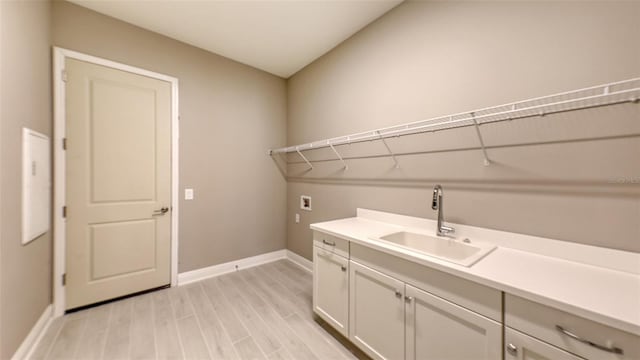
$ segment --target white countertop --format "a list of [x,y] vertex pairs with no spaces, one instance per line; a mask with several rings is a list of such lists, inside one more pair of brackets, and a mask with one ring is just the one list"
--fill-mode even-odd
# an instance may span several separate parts
[[[454,226],[461,237],[466,237],[496,244],[498,248],[470,267],[465,267],[390,244],[369,239],[400,230],[435,232],[435,224],[433,220],[414,218],[362,209],[358,209],[358,217],[313,224],[311,229],[325,232],[351,241],[512,294],[580,316],[640,336],[640,254],[544,239],[460,225]],[[535,239],[541,249],[536,249],[531,244],[523,245],[528,238]],[[608,267],[602,266],[603,259],[614,261],[618,262]],[[549,254],[550,248],[559,255]],[[509,238],[514,239],[511,245]]]

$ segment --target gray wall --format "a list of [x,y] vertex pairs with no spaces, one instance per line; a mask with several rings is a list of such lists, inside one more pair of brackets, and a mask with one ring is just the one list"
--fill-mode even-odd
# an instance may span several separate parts
[[[530,98],[640,76],[640,49],[638,45],[640,2],[409,2],[402,4],[289,79],[287,143],[291,145]],[[482,126],[493,164],[485,167],[472,129],[460,129],[392,139],[388,142],[394,151],[422,153],[399,157],[400,169],[394,169],[390,157],[348,160],[349,170],[343,171],[339,162],[317,162],[309,172],[296,154],[288,157],[287,171],[288,179],[287,248],[308,258],[312,257],[310,223],[355,215],[356,206],[428,218],[436,217],[429,204],[433,184],[441,183],[445,191],[445,219],[459,223],[640,252],[640,139],[640,105],[616,106]],[[345,156],[385,153],[380,141],[339,147]],[[313,212],[299,211],[299,195],[312,195]],[[306,152],[314,160],[335,158],[329,151],[319,150]],[[294,223],[294,213],[301,213],[301,223]]]
[[195,188],[195,201],[180,201],[179,238],[179,271],[183,272],[285,248],[286,182],[266,154],[266,148],[284,145],[286,130],[286,83],[283,79],[227,59],[66,2],[53,2],[53,45],[74,50],[177,77],[180,82],[180,188],[182,200],[184,188]]
[[26,245],[21,245],[21,137],[22,127],[27,127],[51,136],[52,107],[51,102],[50,4],[46,2],[0,1],[0,8],[0,197],[0,327],[0,359],[10,359],[37,320],[51,301],[51,231],[45,234]]
[[52,135],[51,44],[177,77],[180,82],[180,189],[195,188],[195,201],[180,201],[180,221],[179,273],[285,248],[286,182],[265,152],[268,148],[284,146],[286,130],[286,81],[275,76],[66,2],[4,2],[0,4],[1,43],[1,133],[0,240],[0,359],[11,357],[51,300],[52,243],[50,232],[25,246],[20,245],[20,176],[21,128],[25,126]]

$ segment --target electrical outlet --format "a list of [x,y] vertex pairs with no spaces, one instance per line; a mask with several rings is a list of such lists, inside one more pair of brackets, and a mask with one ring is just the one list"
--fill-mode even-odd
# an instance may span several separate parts
[[192,188],[188,188],[186,189],[185,190],[185,200],[193,200],[194,198],[194,190]]

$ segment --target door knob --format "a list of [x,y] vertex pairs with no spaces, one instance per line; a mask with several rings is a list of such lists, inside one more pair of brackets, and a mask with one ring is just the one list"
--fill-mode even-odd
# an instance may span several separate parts
[[159,216],[163,215],[169,211],[169,209],[168,207],[164,207],[158,210],[154,210],[152,216]]

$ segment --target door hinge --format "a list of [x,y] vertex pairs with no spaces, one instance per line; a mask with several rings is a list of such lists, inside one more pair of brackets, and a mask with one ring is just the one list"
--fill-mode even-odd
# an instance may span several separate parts
[[64,274],[62,274],[62,285],[65,286],[66,284],[66,273]]
[[65,218],[67,217],[67,206],[63,206],[62,209],[62,217]]
[[62,140],[62,146],[63,150],[67,150],[67,140],[68,139],[64,138]]
[[61,72],[61,77],[63,82],[67,82],[67,74],[66,70],[63,69]]

